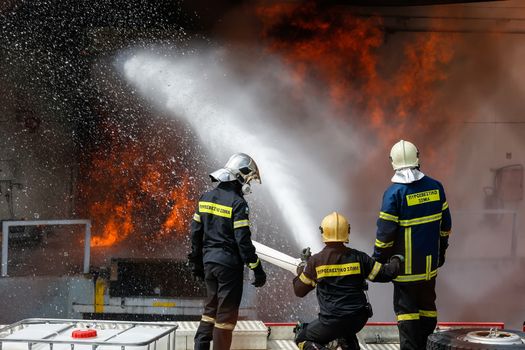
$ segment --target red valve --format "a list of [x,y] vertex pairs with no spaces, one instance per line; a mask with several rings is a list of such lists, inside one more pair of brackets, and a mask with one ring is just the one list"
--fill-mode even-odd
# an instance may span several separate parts
[[88,329],[84,330],[76,330],[72,332],[72,337],[75,338],[89,338],[96,337],[97,335],[97,331],[94,329]]

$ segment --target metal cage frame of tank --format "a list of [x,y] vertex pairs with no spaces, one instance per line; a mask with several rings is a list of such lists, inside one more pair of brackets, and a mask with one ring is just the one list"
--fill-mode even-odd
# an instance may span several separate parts
[[[28,350],[31,350],[35,344],[49,344],[49,350],[53,350],[53,344],[70,344],[71,350],[75,350],[75,345],[91,346],[92,350],[96,350],[100,346],[116,346],[123,350],[130,346],[145,347],[149,350],[175,350],[175,332],[179,325],[172,323],[148,322],[116,321],[103,321],[99,320],[93,321],[87,320],[30,318],[20,321],[7,326],[0,329],[0,350],[4,348],[3,343],[28,343]],[[62,334],[66,331],[76,327],[85,327],[90,326],[94,329],[115,329],[122,328],[122,331],[112,336],[111,339],[122,334],[138,325],[142,326],[151,327],[166,328],[165,331],[145,341],[136,342],[132,342],[91,341],[85,338],[81,340],[75,340],[76,338],[69,340],[54,340],[48,337],[44,338],[24,338],[14,339],[5,337],[29,325],[36,325],[39,324],[66,324],[67,326],[53,334],[58,336]],[[167,336],[168,337],[165,349],[159,349],[157,346],[157,341]],[[105,328],[96,328],[101,325]]]

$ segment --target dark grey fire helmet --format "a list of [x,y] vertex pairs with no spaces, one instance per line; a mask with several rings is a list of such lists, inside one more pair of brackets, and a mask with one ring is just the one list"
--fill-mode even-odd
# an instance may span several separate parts
[[212,181],[224,182],[237,181],[242,184],[243,193],[247,194],[251,192],[250,183],[253,180],[261,183],[260,175],[258,167],[254,160],[249,156],[243,153],[236,153],[231,156],[224,167],[215,171],[210,174]]

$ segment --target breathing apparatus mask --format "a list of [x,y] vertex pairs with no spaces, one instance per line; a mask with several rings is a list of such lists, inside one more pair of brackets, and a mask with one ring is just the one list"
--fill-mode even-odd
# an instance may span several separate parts
[[249,156],[243,153],[237,153],[232,155],[224,167],[210,174],[212,181],[224,182],[237,181],[242,185],[242,193],[247,194],[251,193],[251,181],[254,180],[261,183],[258,167],[254,160]]

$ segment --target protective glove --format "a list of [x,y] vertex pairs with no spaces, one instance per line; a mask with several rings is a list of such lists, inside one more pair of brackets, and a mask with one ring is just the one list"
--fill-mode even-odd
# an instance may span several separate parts
[[205,274],[204,273],[204,267],[202,257],[199,257],[192,253],[191,253],[189,254],[188,255],[188,264],[191,268],[192,274],[196,279],[204,279]]
[[446,251],[448,247],[448,239],[442,239],[440,242],[440,251],[438,263],[438,267],[442,267],[444,265],[445,261],[445,257]]
[[252,282],[252,285],[256,287],[262,287],[266,282],[266,274],[263,269],[262,267],[262,263],[260,261],[256,268],[253,269],[254,275],[254,282]]
[[302,250],[300,257],[301,261],[306,263],[311,256],[310,246]]
[[404,256],[399,254],[395,254],[397,255],[393,255],[390,259],[390,262],[393,262],[393,260],[399,260],[399,263],[403,263],[405,260]]
[[390,268],[391,274],[392,272],[394,276],[398,276],[399,273],[402,267],[402,265],[405,260],[403,255],[402,255],[396,254],[398,255],[393,255],[389,260],[389,265],[393,267]]
[[296,272],[298,276],[302,274],[306,265],[306,262],[305,261],[301,261],[297,266]]
[[440,254],[440,256],[438,262],[438,268],[443,266],[445,262],[445,254]]
[[193,276],[197,279],[202,280],[204,280],[205,276],[204,270],[204,266],[203,265],[195,264],[193,267],[192,272]]

